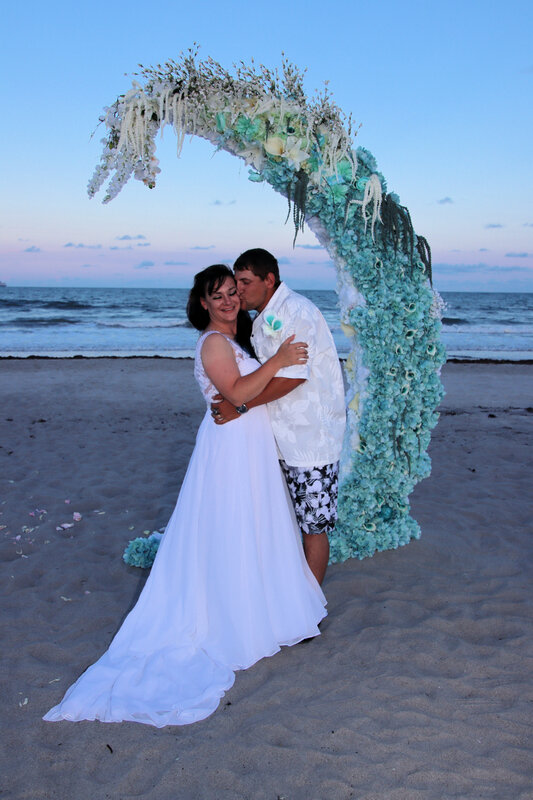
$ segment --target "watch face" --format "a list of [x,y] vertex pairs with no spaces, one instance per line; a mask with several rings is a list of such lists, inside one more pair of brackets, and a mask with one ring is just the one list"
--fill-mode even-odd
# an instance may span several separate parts
[[240,414],[246,413],[248,410],[248,408],[245,403],[240,406],[236,407],[237,412]]

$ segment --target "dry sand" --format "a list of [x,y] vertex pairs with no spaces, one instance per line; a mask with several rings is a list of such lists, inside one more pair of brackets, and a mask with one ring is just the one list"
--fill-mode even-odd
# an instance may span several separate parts
[[[240,673],[215,715],[191,726],[155,729],[139,724],[45,723],[40,719],[84,669],[102,653],[140,591],[145,575],[121,562],[122,551],[129,538],[164,525],[172,510],[203,411],[201,397],[193,382],[191,362],[160,359],[34,360],[0,362],[0,455],[2,579],[2,753],[0,797],[66,800],[176,799],[249,800],[428,800],[448,798],[533,799],[533,757],[531,748],[533,647],[531,583],[532,521],[531,489],[533,416],[532,367],[525,365],[448,365],[443,372],[447,395],[431,447],[433,474],[412,495],[413,512],[423,528],[423,538],[402,549],[330,567],[324,587],[330,606],[322,637],[279,653]],[[71,522],[74,511],[84,517],[71,528],[55,530],[62,523]]]

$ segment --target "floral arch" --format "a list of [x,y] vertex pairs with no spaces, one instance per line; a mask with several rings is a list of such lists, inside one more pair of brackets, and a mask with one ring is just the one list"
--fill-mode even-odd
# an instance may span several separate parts
[[431,285],[431,256],[426,240],[415,234],[408,211],[388,189],[372,155],[365,149],[352,147],[352,123],[333,102],[327,90],[309,101],[304,92],[302,72],[284,60],[281,76],[263,67],[236,66],[232,75],[211,59],[197,61],[194,50],[158,68],[142,68],[131,89],[112,104],[101,118],[108,128],[101,160],[87,189],[92,197],[109,177],[104,203],[114,198],[132,175],[153,189],[159,169],[155,154],[157,133],[169,124],[177,135],[179,156],[185,135],[198,135],[247,162],[251,181],[265,181],[287,198],[296,236],[306,223],[335,262],[342,329],[353,344],[346,362],[348,427],[342,456],[338,524],[331,538],[331,561],[341,561],[404,545],[421,534],[418,524],[409,514],[409,496],[418,481],[429,475],[431,465],[427,450],[443,392],[438,372],[446,357],[440,339],[441,300]]

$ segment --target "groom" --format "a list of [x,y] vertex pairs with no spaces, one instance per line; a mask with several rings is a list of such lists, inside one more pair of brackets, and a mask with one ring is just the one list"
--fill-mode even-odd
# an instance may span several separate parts
[[328,532],[333,529],[337,516],[338,468],[345,426],[344,386],[338,356],[329,327],[318,308],[307,298],[293,291],[280,280],[278,263],[274,256],[264,249],[258,248],[246,251],[238,257],[233,267],[242,308],[259,312],[254,320],[251,340],[261,363],[274,354],[283,340],[294,333],[296,340],[307,342],[309,356],[307,364],[282,368],[263,392],[243,406],[236,408],[226,400],[212,405],[214,419],[220,425],[235,418],[253,407],[267,403],[270,418],[280,457],[280,463],[285,476],[303,538],[303,546],[307,561],[318,582],[322,584],[329,558]]

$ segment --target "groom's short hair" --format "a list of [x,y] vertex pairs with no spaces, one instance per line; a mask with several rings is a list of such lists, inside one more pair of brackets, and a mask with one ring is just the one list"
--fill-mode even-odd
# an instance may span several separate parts
[[269,252],[261,248],[250,249],[242,253],[236,260],[233,268],[235,272],[245,270],[249,270],[264,281],[270,272],[274,275],[276,288],[280,283],[279,265],[275,257]]

